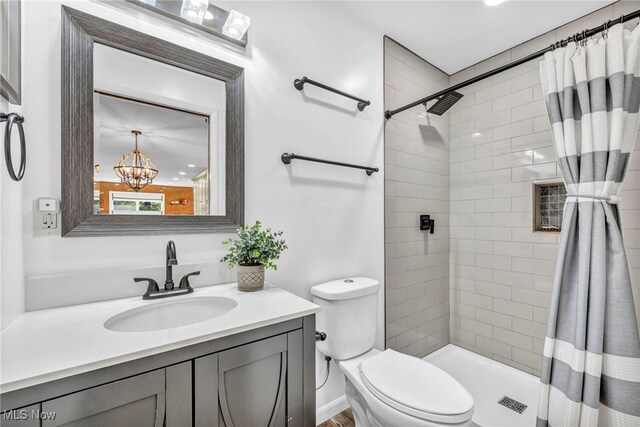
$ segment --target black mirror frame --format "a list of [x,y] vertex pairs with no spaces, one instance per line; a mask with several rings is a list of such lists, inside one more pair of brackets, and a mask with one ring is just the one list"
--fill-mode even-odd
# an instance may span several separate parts
[[[62,5],[62,157],[61,228],[63,237],[88,236],[180,234],[234,232],[237,226],[244,223],[244,69],[240,67],[73,9]],[[94,156],[93,137],[94,130],[93,91],[93,48],[95,42],[220,80],[226,84],[226,181],[225,190],[226,210],[224,216],[135,216],[93,215],[93,160]]]

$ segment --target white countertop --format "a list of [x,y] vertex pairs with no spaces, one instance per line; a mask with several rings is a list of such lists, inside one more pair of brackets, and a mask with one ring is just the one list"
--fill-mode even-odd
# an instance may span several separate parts
[[[152,355],[300,317],[319,312],[320,308],[309,301],[278,288],[266,285],[263,291],[246,293],[238,291],[236,283],[196,288],[192,294],[150,301],[137,297],[30,312],[25,313],[0,334],[0,394]],[[145,332],[117,332],[106,329],[103,325],[112,316],[128,309],[175,299],[193,298],[199,296],[221,296],[234,299],[239,303],[233,310],[220,316],[202,322],[176,328]]]

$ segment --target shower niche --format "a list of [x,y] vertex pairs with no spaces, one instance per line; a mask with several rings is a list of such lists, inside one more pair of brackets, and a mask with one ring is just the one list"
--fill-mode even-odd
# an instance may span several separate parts
[[533,183],[533,232],[556,233],[560,232],[562,227],[563,208],[567,195],[565,186],[561,179],[555,179],[553,180],[537,181]]

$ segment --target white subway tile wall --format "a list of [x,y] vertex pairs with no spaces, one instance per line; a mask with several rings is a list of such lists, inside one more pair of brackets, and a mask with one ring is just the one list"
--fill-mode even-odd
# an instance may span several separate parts
[[[451,110],[450,168],[451,302],[451,342],[533,374],[539,375],[559,239],[557,234],[532,233],[532,181],[560,177],[539,78],[539,60],[534,60],[461,90],[468,102],[455,104]],[[634,288],[636,309],[640,317],[640,154],[640,143],[636,148],[622,192],[621,212],[624,235]],[[569,25],[551,32],[450,77],[452,84],[486,71],[494,66],[526,55],[560,37],[638,8],[639,1],[617,3]],[[471,136],[476,130],[483,135]]]
[[[440,117],[432,115],[426,118],[424,106],[419,106],[397,116],[385,124],[385,177],[386,277],[386,347],[416,356],[421,357],[449,343],[450,320],[449,283],[449,185],[449,112]],[[449,76],[411,53],[391,40],[385,38],[385,109],[393,109],[413,101],[421,94],[431,93],[447,87],[449,83]],[[435,221],[435,235],[418,229],[420,214],[429,214]],[[474,153],[459,153],[461,160],[475,158]]]

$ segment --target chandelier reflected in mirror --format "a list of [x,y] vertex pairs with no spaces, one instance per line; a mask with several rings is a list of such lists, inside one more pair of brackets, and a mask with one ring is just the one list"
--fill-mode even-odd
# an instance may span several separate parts
[[136,130],[131,131],[135,139],[135,149],[127,154],[123,154],[120,160],[113,168],[115,172],[121,180],[121,182],[125,183],[132,189],[137,192],[146,186],[152,183],[158,172],[158,171],[152,160],[138,149],[138,137],[143,132]]

